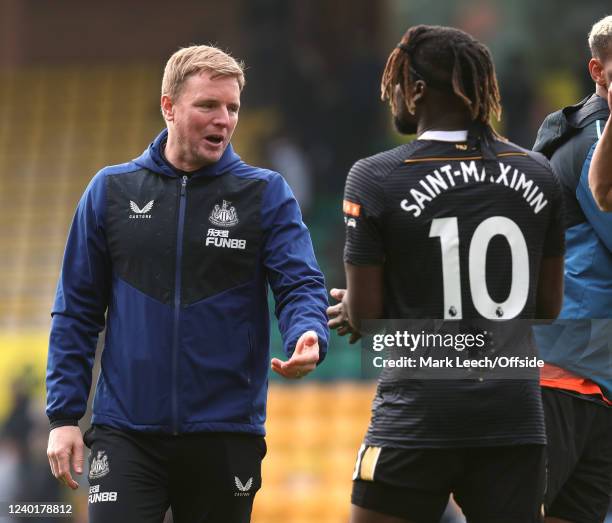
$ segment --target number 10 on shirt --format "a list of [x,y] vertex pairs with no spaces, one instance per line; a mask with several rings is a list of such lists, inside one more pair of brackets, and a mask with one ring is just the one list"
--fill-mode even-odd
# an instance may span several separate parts
[[[528,251],[525,239],[518,225],[507,217],[495,216],[486,219],[479,224],[475,230],[470,243],[468,257],[470,290],[474,307],[481,316],[488,319],[510,319],[520,315],[527,301],[529,290],[529,266]],[[463,318],[459,248],[458,217],[432,219],[429,238],[439,237],[442,256],[443,287],[444,297],[444,319],[459,319]],[[512,276],[509,294],[504,302],[494,302],[488,291],[486,279],[486,254],[489,243],[495,235],[502,235],[510,246],[512,262]]]

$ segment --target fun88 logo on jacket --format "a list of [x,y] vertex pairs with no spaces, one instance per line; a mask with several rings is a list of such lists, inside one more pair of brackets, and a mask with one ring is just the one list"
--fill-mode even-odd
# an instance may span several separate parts
[[215,247],[237,249],[242,250],[246,249],[246,240],[233,238],[229,238],[229,231],[227,230],[214,229],[210,228],[207,232],[205,243],[206,246],[211,246]]

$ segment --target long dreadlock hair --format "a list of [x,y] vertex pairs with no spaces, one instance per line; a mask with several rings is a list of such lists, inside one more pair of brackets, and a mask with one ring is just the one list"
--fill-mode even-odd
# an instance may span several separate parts
[[399,84],[403,100],[407,103],[411,86],[416,79],[423,79],[429,86],[447,91],[457,96],[467,108],[472,121],[478,125],[487,138],[502,138],[491,126],[491,116],[495,116],[498,122],[501,116],[501,110],[499,88],[491,55],[487,47],[468,34],[456,28],[437,26],[418,25],[408,29],[397,46],[388,58],[381,82],[381,99],[389,102],[394,112],[398,112],[394,95],[395,86]]

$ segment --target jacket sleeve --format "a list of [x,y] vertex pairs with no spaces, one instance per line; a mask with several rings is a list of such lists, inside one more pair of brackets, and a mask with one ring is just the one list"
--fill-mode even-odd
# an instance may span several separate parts
[[582,170],[578,184],[576,188],[576,197],[585,216],[589,223],[593,228],[601,242],[605,245],[609,252],[612,252],[612,213],[601,211],[598,207],[588,185],[588,173],[596,143],[590,149],[583,165]]
[[101,171],[91,182],[80,200],[70,229],[53,307],[46,376],[47,394],[47,414],[52,426],[73,424],[85,414],[92,379],[92,370],[98,337],[104,326],[110,286],[110,260],[106,245],[103,225],[104,221],[105,197],[104,176]]
[[275,172],[264,190],[262,206],[262,222],[265,236],[263,254],[267,276],[275,298],[275,313],[279,321],[279,328],[282,336],[285,353],[291,355],[299,338],[305,331],[314,330],[319,337],[320,357],[319,362],[323,361],[327,351],[329,332],[327,325],[326,310],[328,302],[324,278],[316,261],[309,232],[302,220],[299,206],[285,180]]

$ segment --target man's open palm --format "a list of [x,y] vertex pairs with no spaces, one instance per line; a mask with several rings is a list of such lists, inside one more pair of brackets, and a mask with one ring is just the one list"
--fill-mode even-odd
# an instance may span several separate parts
[[288,361],[283,361],[277,358],[271,359],[271,367],[275,372],[288,379],[298,379],[303,377],[315,369],[319,359],[319,347],[317,334],[313,331],[307,331],[299,338],[294,352]]

